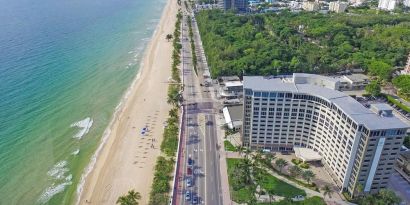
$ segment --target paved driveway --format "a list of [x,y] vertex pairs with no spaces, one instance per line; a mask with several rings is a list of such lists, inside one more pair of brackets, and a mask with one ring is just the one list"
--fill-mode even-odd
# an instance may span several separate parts
[[401,198],[404,203],[401,204],[410,204],[410,185],[405,179],[400,176],[400,174],[395,171],[394,171],[392,175],[389,180],[388,187],[391,189]]

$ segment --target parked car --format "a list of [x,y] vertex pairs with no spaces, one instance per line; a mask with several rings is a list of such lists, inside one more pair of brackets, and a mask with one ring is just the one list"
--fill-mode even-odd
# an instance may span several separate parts
[[185,199],[188,201],[192,200],[191,199],[191,194],[189,190],[187,190],[185,194]]
[[187,187],[191,187],[192,185],[192,179],[191,178],[187,178],[186,181],[186,185]]
[[193,168],[189,167],[187,169],[187,175],[192,175],[192,169]]
[[193,195],[192,200],[192,204],[198,204],[199,202],[199,200],[197,196],[195,195]]

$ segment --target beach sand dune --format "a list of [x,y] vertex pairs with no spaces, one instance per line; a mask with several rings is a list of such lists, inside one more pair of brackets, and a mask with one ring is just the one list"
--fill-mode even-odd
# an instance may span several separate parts
[[[152,183],[156,158],[160,155],[159,147],[162,140],[163,128],[163,124],[166,120],[169,111],[171,107],[167,103],[167,81],[171,73],[172,42],[168,42],[165,38],[166,34],[173,33],[176,18],[177,8],[176,0],[168,0],[160,21],[144,55],[142,67],[137,81],[124,105],[123,109],[111,126],[111,132],[106,143],[98,157],[93,170],[86,178],[83,190],[79,199],[79,204],[115,204],[118,197],[127,193],[132,188],[141,193],[142,197],[139,204],[148,204],[149,193]],[[141,134],[141,129],[146,126],[150,129],[143,137]]]

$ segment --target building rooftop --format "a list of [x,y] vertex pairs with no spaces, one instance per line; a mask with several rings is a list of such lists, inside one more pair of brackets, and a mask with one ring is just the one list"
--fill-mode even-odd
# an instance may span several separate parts
[[[321,80],[329,80],[332,78],[312,74],[294,74],[293,77],[296,75],[299,77],[304,76],[310,79],[317,78],[314,80],[309,80],[305,81],[301,80],[296,81],[299,83],[294,83],[292,76],[273,77],[253,76],[244,76],[243,82],[244,86],[244,89],[251,89],[254,91],[267,91],[265,92],[276,91],[308,94],[317,96],[322,98],[333,104],[350,116],[356,123],[365,125],[369,129],[375,130],[379,129],[408,128],[410,126],[394,116],[388,117],[379,115],[373,112],[351,97],[339,91],[316,85],[308,84],[314,82],[321,82]],[[389,105],[375,105],[380,107],[384,107]]]
[[225,82],[225,87],[230,87],[243,86],[243,83],[240,81],[227,81],[229,82]]
[[366,75],[362,74],[353,74],[349,75],[345,75],[344,77],[348,79],[354,83],[366,81],[370,80],[369,79]]
[[405,159],[410,162],[410,150],[402,152],[399,154],[402,155],[404,159]]

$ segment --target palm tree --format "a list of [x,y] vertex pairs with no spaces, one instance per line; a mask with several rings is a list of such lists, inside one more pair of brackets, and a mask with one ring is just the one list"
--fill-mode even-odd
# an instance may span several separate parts
[[300,167],[296,166],[291,166],[288,170],[291,176],[293,177],[297,177],[301,175],[302,171]]
[[166,40],[169,41],[173,38],[172,34],[167,34],[166,36]]
[[282,171],[283,167],[284,167],[288,164],[287,161],[281,158],[278,158],[275,162],[275,164],[279,169],[282,174]]
[[308,185],[311,181],[315,176],[315,174],[310,170],[305,170],[307,171],[303,171],[302,174],[302,178],[308,182]]
[[332,191],[328,185],[325,185],[323,189],[322,189],[324,193],[323,194],[325,198],[326,196],[327,194],[330,199],[331,197],[331,195],[333,191]]
[[137,205],[140,203],[137,201],[141,199],[141,196],[139,192],[135,192],[134,190],[130,190],[127,195],[121,196],[117,199],[116,204],[125,205]]
[[359,183],[358,185],[357,183],[356,189],[358,196],[363,196],[363,193],[364,189],[363,185]]

